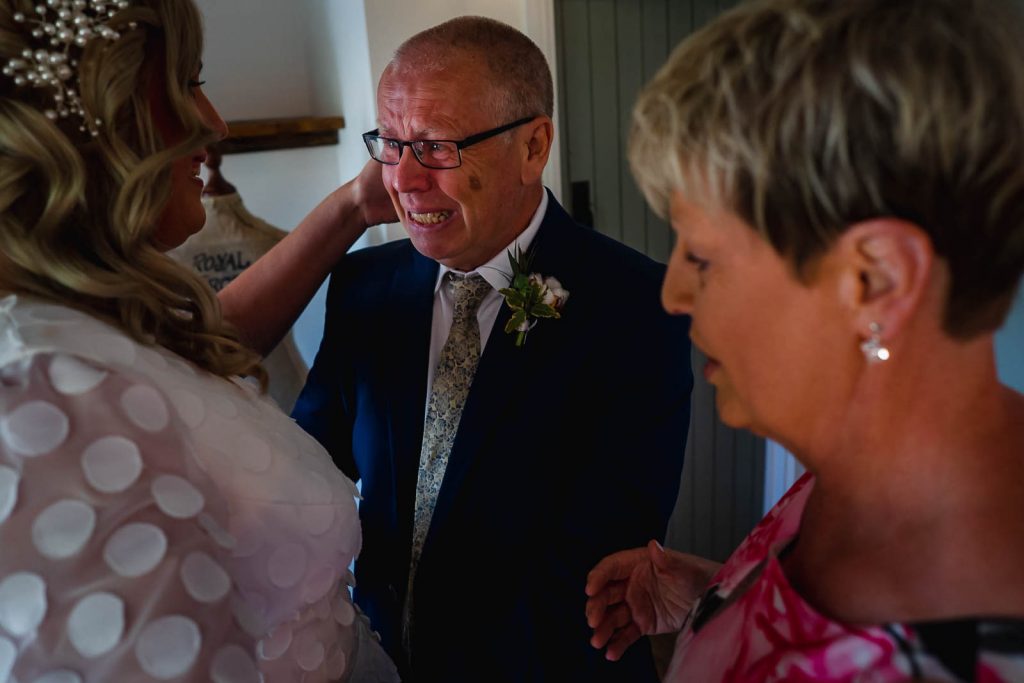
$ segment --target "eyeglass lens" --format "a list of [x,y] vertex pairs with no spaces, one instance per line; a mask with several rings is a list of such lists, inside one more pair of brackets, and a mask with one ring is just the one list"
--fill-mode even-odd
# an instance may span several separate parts
[[386,164],[399,164],[403,146],[410,146],[417,158],[423,165],[438,168],[446,168],[457,167],[460,163],[458,146],[453,142],[443,141],[420,141],[406,142],[373,136],[367,138],[371,154],[376,159]]

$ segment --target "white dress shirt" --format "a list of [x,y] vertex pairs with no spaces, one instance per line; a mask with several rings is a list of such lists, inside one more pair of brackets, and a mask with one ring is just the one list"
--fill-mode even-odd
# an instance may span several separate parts
[[[525,253],[531,245],[546,212],[549,200],[546,189],[534,214],[527,226],[508,246],[493,257],[490,261],[470,272],[480,274],[493,288],[484,296],[477,313],[477,319],[480,329],[481,355],[482,355],[504,299],[498,290],[509,285],[510,270],[507,252],[516,248]],[[449,268],[441,264],[435,286],[429,359],[427,371],[427,405],[429,401],[435,369],[442,349],[447,339],[453,320],[454,303],[448,288],[442,287],[446,273],[452,271],[460,275],[471,274]]]

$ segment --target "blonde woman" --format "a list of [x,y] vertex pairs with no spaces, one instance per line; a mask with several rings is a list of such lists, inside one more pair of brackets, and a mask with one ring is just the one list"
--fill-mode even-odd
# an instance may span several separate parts
[[226,134],[225,125],[200,88],[201,25],[191,0],[50,0],[38,5],[22,0],[1,0],[0,5],[0,556],[0,681],[260,680],[396,680],[393,668],[349,598],[346,568],[362,545],[353,487],[321,448],[262,395],[257,352],[272,347],[330,268],[366,226],[392,217],[374,167],[324,201],[270,259],[225,293],[223,304],[239,332],[225,322],[215,296],[201,280],[163,254],[204,225],[198,173],[206,144]]
[[716,403],[725,422],[774,438],[792,451],[808,470],[722,567],[656,545],[611,555],[593,568],[586,588],[593,643],[614,660],[642,634],[680,631],[666,681],[1022,681],[1024,668],[1024,397],[998,382],[992,340],[1013,301],[1024,267],[1024,37],[1019,18],[996,0],[763,0],[742,5],[684,41],[638,99],[630,147],[632,168],[651,203],[670,217],[678,239],[661,293],[666,310],[692,316],[691,339],[710,358],[702,372],[716,388]]

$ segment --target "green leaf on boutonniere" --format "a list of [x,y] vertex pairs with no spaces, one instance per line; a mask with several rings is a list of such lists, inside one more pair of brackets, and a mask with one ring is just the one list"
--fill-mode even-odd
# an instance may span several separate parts
[[507,253],[511,271],[508,275],[509,286],[499,290],[513,314],[505,326],[505,333],[516,333],[515,346],[522,346],[528,333],[540,318],[561,318],[560,310],[568,299],[569,293],[555,277],[543,277],[538,273],[531,273],[530,268],[533,258],[532,248],[524,254],[517,246]]
[[530,310],[530,315],[539,318],[556,318],[560,317],[559,313],[552,307],[546,304],[539,303],[532,306]]
[[509,288],[505,288],[498,291],[505,297],[505,299],[511,309],[521,309],[525,307],[525,299],[522,294],[514,289]]
[[517,331],[519,327],[523,325],[526,321],[526,312],[519,310],[514,313],[505,326],[505,333],[511,333]]

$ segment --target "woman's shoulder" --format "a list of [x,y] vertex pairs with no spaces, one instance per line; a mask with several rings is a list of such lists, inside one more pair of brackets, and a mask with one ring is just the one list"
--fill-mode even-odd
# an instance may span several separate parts
[[229,497],[235,495],[272,504],[352,504],[357,493],[353,485],[334,466],[326,452],[250,381],[240,378],[227,379],[213,375],[164,347],[139,343],[117,328],[74,308],[10,294],[0,300],[0,366],[9,377],[24,372],[38,356],[53,357],[45,362],[52,380],[70,384],[98,382],[100,377],[115,374],[137,387],[126,396],[108,399],[163,414],[190,442],[203,470],[211,474]]
[[[266,526],[284,524],[296,540],[308,538],[310,548],[346,548],[333,558],[346,567],[360,541],[355,503],[358,493],[354,485],[334,465],[326,451],[247,379],[217,377],[161,346],[141,344],[117,328],[74,308],[18,296],[0,298],[0,370],[12,381],[38,365],[58,390],[65,384],[69,393],[82,394],[112,374],[126,387],[119,396],[104,392],[100,400],[119,412],[125,410],[155,424],[167,424],[187,446],[188,454],[232,504],[236,519],[249,519],[256,538],[266,538]],[[335,538],[341,526],[344,538]]]
[[96,317],[70,306],[25,296],[11,294],[0,298],[0,367],[19,361],[23,361],[41,353],[69,355],[110,370],[127,370],[135,366],[145,367],[147,361],[152,361],[155,352],[139,344],[123,331]]
[[22,294],[6,294],[0,291],[0,366],[40,353],[57,353],[75,356],[113,370],[150,374],[160,380],[160,371],[168,369],[189,376],[210,375],[188,360],[158,344],[154,337],[135,339],[126,331],[96,314],[67,304]]
[[703,595],[690,629],[680,638],[668,681],[684,680],[687,675],[705,680],[723,680],[738,673],[757,680],[923,680],[953,683],[976,681],[988,683],[1024,681],[1024,619],[983,618],[861,625],[837,621],[815,610],[789,585],[776,562],[770,560],[735,600],[715,594]]
[[[187,433],[174,427],[173,415],[152,385],[111,368],[42,344],[24,344],[7,334],[2,349],[25,352],[4,364],[0,392],[0,548],[0,646],[8,669],[21,680],[31,680],[60,668],[83,674],[101,670],[116,678],[134,677],[139,668],[152,675],[186,671],[252,640],[232,623],[228,551],[214,533],[227,525],[227,507],[206,475],[188,457]],[[206,639],[208,633],[223,634],[220,639]],[[5,332],[19,329],[8,322]]]
[[779,554],[790,544],[797,534],[805,505],[814,485],[814,477],[809,473],[805,473],[795,482],[746,537],[728,559],[711,582],[718,587],[719,592],[730,594],[745,582],[747,576],[771,557]]
[[[79,583],[60,571],[61,558],[73,559],[89,580],[110,579],[110,593],[137,612],[139,606],[125,597],[138,582],[114,583],[135,576],[137,564],[156,567],[185,560],[200,549],[224,570],[239,594],[226,613],[243,627],[237,642],[259,637],[303,614],[303,625],[312,618],[305,612],[330,606],[361,543],[354,485],[338,471],[322,448],[250,384],[214,377],[163,348],[141,345],[116,329],[71,308],[0,298],[0,516],[0,546],[28,538],[36,552],[0,553],[0,583],[14,577],[0,592],[0,628],[8,594],[27,580],[33,586],[44,585],[49,597],[74,595]],[[149,583],[161,605],[191,610],[184,615],[204,633],[228,605],[218,587],[216,601],[207,599],[207,582],[225,576],[204,559],[193,559],[188,567],[203,563],[195,577],[186,572],[166,586]],[[137,625],[125,621],[122,631],[102,633],[115,643]],[[351,629],[350,619],[319,626],[317,630]],[[194,591],[199,598],[182,597],[178,588]],[[62,610],[50,609],[46,614],[64,619]],[[142,540],[132,546],[133,533]],[[26,608],[42,609],[37,601]]]

